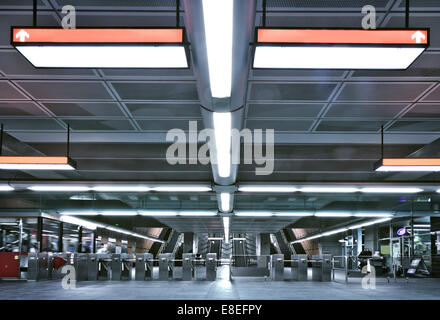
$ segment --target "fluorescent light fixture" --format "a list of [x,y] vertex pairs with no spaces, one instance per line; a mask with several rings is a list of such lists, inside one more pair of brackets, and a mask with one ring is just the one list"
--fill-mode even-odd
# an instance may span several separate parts
[[233,27],[233,0],[202,0],[204,24],[208,60],[210,84],[212,97],[217,98],[231,97],[232,68]]
[[107,185],[109,186],[103,185],[99,185],[101,186],[95,186],[91,189],[94,191],[101,192],[147,192],[151,190],[151,188],[150,187],[140,186],[127,186]]
[[76,165],[74,161],[67,157],[32,156],[0,156],[0,169],[9,170],[75,170]]
[[98,212],[99,215],[106,216],[134,216],[139,214],[135,211],[113,211],[109,210],[111,211],[104,211]]
[[358,188],[350,187],[304,187],[299,190],[300,191],[306,193],[354,193],[359,191],[359,189]]
[[232,240],[239,241],[244,241],[248,240],[245,238],[235,237],[233,238],[232,239]]
[[353,225],[347,228],[352,229],[357,229],[368,226],[373,225],[379,223],[380,223],[391,220],[393,218],[383,218],[381,219],[375,220],[359,224]]
[[[215,137],[216,150],[218,171],[220,177],[229,177],[231,172],[231,130],[232,126],[231,119],[231,113],[229,112],[222,113],[214,112],[213,114],[213,118]],[[216,1],[221,1],[219,0],[208,0],[213,2]]]
[[258,192],[277,193],[284,193],[295,192],[299,191],[298,188],[290,186],[273,186],[267,185],[269,186],[242,186],[237,189],[241,192]]
[[365,187],[367,188],[362,188],[360,191],[363,193],[396,193],[398,194],[405,193],[409,194],[414,193],[418,193],[423,191],[424,190],[420,188],[402,187]]
[[440,171],[440,158],[389,158],[385,159],[381,159],[375,166],[375,171],[386,172],[436,172]]
[[387,213],[383,213],[365,212],[360,212],[353,215],[356,217],[393,217],[393,214]]
[[208,240],[211,241],[220,240],[224,240],[224,238],[220,237],[208,237]]
[[33,191],[50,192],[83,192],[90,191],[90,188],[85,186],[65,185],[35,185],[37,186],[32,186],[28,187],[28,189]]
[[339,229],[338,229],[322,233],[322,236],[325,236],[323,237],[339,233],[344,232],[348,230],[347,228],[341,228]]
[[229,243],[230,233],[230,218],[228,217],[223,217],[224,235],[225,243]]
[[98,226],[100,226],[101,225],[92,222],[74,217],[66,215],[61,217],[60,220],[64,222],[79,225],[91,230],[96,230]]
[[229,212],[231,208],[230,203],[230,194],[228,193],[222,193],[220,194],[221,206],[221,211],[224,212]]
[[146,216],[176,216],[179,214],[175,211],[139,211],[139,215]]
[[352,215],[352,213],[346,212],[318,212],[314,214],[316,215],[314,216],[319,217],[351,217]]
[[95,216],[99,214],[97,211],[63,211],[59,213],[64,216],[75,216],[79,215],[86,216]]
[[152,188],[153,191],[160,192],[203,192],[212,191],[211,187],[203,186],[199,186],[183,185],[181,186],[164,186],[156,187]]
[[263,217],[272,216],[272,212],[253,211],[238,211],[234,214],[237,216],[250,217]]
[[183,216],[216,216],[217,214],[217,212],[211,211],[182,211],[178,213],[180,214],[178,215]]
[[254,68],[293,69],[392,69],[397,70],[406,69],[421,55],[425,48],[369,47],[355,47],[311,46],[290,46],[286,47],[274,46],[258,46],[255,51]]
[[14,188],[8,185],[0,185],[0,192],[9,191],[11,191],[16,190]]
[[257,42],[253,64],[253,68],[310,69],[392,69],[396,70],[407,69],[422,53],[429,46],[429,30],[406,29],[396,30],[387,30],[331,29],[257,28]]
[[185,46],[183,40],[183,28],[78,28],[74,29],[27,27],[25,28],[12,28],[12,43],[21,54],[36,67],[57,68],[187,68],[188,64]]
[[419,228],[429,228],[432,226],[429,224],[414,224],[415,229],[416,227]]
[[439,189],[435,192],[440,193],[440,189]]
[[312,216],[315,214],[311,212],[274,212],[273,214],[274,216],[283,217],[288,217],[290,216],[295,217],[299,217]]

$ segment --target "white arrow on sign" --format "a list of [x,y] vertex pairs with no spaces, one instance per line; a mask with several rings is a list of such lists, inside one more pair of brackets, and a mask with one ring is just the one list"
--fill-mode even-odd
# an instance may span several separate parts
[[412,36],[413,41],[415,38],[416,42],[417,43],[421,43],[421,41],[426,39],[425,34],[420,31],[416,31],[418,32],[415,32]]
[[27,40],[25,39],[30,37],[28,33],[24,30],[23,29],[21,30],[16,34],[16,38],[20,38],[19,39],[20,42],[24,42]]

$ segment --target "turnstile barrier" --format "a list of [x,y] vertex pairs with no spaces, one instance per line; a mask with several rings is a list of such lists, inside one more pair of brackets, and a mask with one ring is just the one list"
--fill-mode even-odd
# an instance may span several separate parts
[[284,279],[284,255],[282,254],[275,254],[271,256],[271,274],[272,280],[277,281],[283,281]]
[[194,275],[194,263],[195,255],[191,253],[184,253],[182,256],[182,280],[187,281],[189,281],[193,279]]
[[153,279],[153,255],[149,253],[146,253],[142,254],[137,254],[136,256],[135,269],[135,280],[140,281],[149,280]]
[[295,254],[291,256],[291,269],[292,279],[298,281],[306,281],[307,279],[307,274],[308,266],[307,255],[305,254]]
[[205,264],[206,270],[206,280],[211,281],[215,281],[217,277],[217,254],[215,253],[208,253],[206,256],[206,260]]
[[173,278],[174,262],[174,258],[172,253],[162,253],[164,254],[159,254],[159,280],[168,280]]

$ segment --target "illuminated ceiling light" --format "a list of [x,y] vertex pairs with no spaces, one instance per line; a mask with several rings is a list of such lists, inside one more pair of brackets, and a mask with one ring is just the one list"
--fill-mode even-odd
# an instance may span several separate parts
[[152,190],[158,192],[203,192],[212,191],[211,187],[203,186],[199,186],[183,185],[181,186],[165,186],[155,187],[150,190]]
[[393,217],[393,214],[387,213],[383,213],[365,212],[360,212],[353,215],[356,217]]
[[139,211],[139,215],[146,216],[176,216],[179,214],[175,211]]
[[204,23],[208,61],[211,92],[212,97],[217,98],[225,98],[231,96],[232,71],[232,57],[233,35],[233,0],[202,0]]
[[69,216],[75,216],[79,215],[86,216],[95,216],[99,214],[97,211],[63,211],[59,213],[64,216],[64,215]]
[[359,189],[358,188],[350,187],[304,187],[300,189],[301,192],[308,193],[354,193],[359,191]]
[[135,211],[113,211],[109,210],[111,211],[102,211],[97,213],[103,216],[134,216],[139,214]]
[[0,156],[0,169],[9,170],[75,170],[76,165],[74,161],[67,157],[61,157],[39,156]]
[[224,212],[229,212],[231,208],[230,203],[230,194],[228,193],[222,193],[220,194],[221,206],[221,211]]
[[395,193],[400,194],[405,193],[409,194],[414,193],[418,193],[423,191],[424,190],[419,188],[401,187],[365,187],[367,188],[362,188],[360,191],[363,193]]
[[238,211],[234,214],[237,216],[250,217],[263,217],[272,216],[273,214],[272,212],[254,211]]
[[325,236],[323,237],[339,233],[344,232],[348,230],[347,228],[341,228],[339,229],[338,229],[322,233],[322,236]]
[[253,68],[309,69],[397,69],[407,69],[421,54],[429,46],[429,30],[404,29],[396,30],[322,29],[257,28],[257,40],[253,65]]
[[231,130],[232,126],[231,119],[231,112],[222,113],[214,112],[213,115],[213,119],[215,135],[215,139],[217,159],[218,172],[220,177],[229,177],[231,172]]
[[432,226],[429,224],[414,224],[415,229],[416,227],[419,228],[429,228]]
[[32,186],[28,187],[28,189],[33,191],[50,192],[84,192],[89,191],[92,189],[91,188],[84,186],[64,185],[35,185],[37,186]]
[[315,214],[311,212],[274,212],[273,214],[274,216],[283,217],[287,217],[291,216],[294,217],[301,217],[312,216]]
[[295,192],[299,191],[298,188],[287,186],[273,186],[267,185],[269,186],[243,186],[238,188],[239,191],[244,192],[259,192],[278,193],[284,193]]
[[64,222],[79,225],[91,230],[95,230],[101,225],[92,222],[81,219],[74,217],[66,215],[61,217],[60,220]]
[[208,240],[211,241],[219,240],[223,240],[225,238],[219,237],[208,237]]
[[36,67],[57,68],[188,68],[187,56],[183,38],[184,30],[180,28],[87,28],[68,29],[55,28],[27,27],[23,28],[12,28],[12,44],[22,55]]
[[230,218],[228,217],[223,217],[224,235],[224,237],[225,243],[229,243],[230,233]]
[[349,229],[358,229],[364,227],[369,226],[380,223],[388,221],[392,219],[393,218],[382,218],[384,219],[380,219],[363,223],[355,225],[349,227]]
[[0,185],[0,192],[11,191],[15,190],[14,188],[8,185]]
[[314,216],[319,217],[351,217],[352,215],[352,213],[344,212],[318,212],[314,214],[316,215]]
[[440,171],[440,158],[386,158],[380,160],[375,166],[375,171],[386,172],[435,172]]
[[104,185],[100,186],[96,186],[92,188],[93,191],[102,192],[146,192],[151,191],[151,187],[139,186],[107,186]]
[[440,193],[440,189],[439,189],[435,192]]
[[216,216],[217,214],[217,212],[211,211],[182,211],[178,213],[180,214],[178,215],[183,216]]

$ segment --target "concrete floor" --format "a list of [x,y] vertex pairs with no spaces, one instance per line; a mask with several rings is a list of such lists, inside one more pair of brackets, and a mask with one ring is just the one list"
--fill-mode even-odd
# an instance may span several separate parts
[[362,289],[361,278],[350,278],[349,283],[345,284],[343,275],[336,274],[336,282],[312,282],[311,280],[302,282],[288,281],[275,282],[261,278],[237,278],[230,281],[219,275],[220,279],[214,282],[202,281],[182,281],[178,280],[166,281],[102,281],[78,282],[75,289],[62,289],[61,280],[30,282],[18,282],[4,281],[0,282],[0,300],[20,299],[37,300],[96,300],[105,299],[116,300],[120,299],[127,300],[171,300],[215,300],[219,299],[232,300],[246,299],[251,300],[341,300],[380,300],[384,299],[397,300],[425,300],[440,299],[440,279],[402,279],[392,280],[388,283],[387,279],[381,278],[376,279],[376,289]]

